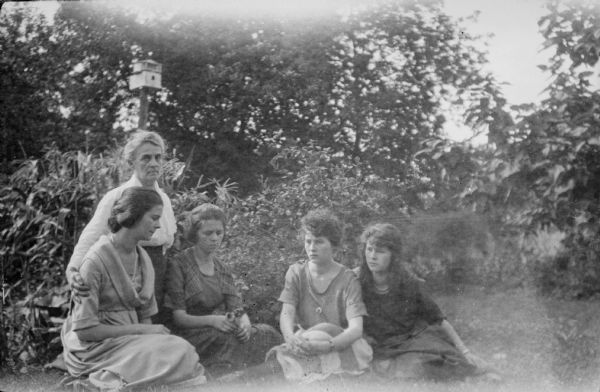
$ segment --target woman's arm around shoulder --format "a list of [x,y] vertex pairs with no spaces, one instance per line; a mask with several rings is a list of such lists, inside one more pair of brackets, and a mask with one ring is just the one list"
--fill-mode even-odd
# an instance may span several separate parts
[[88,284],[90,288],[88,296],[81,298],[81,301],[74,303],[72,314],[73,329],[80,340],[85,341],[100,341],[110,338],[118,337],[126,335],[145,334],[167,334],[170,332],[164,326],[139,323],[126,325],[109,325],[101,323],[99,319],[98,314],[100,307],[100,294],[106,277],[100,261],[92,255],[88,254],[85,259],[81,268],[81,273],[82,277]]
[[88,251],[101,236],[109,232],[108,223],[112,207],[122,192],[117,188],[110,191],[102,197],[91,219],[85,227],[80,235],[68,264],[66,271],[66,276],[69,283],[72,285],[74,284],[73,275],[78,274],[83,262],[85,256]]

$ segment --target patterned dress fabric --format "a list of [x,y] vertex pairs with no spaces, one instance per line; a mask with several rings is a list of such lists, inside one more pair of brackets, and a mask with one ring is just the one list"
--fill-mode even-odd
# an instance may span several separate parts
[[[170,262],[168,268],[165,301],[165,307],[174,310],[185,310],[189,315],[200,316],[228,313],[243,306],[242,298],[235,287],[232,272],[219,261],[215,259],[215,273],[211,275],[203,274],[194,257],[193,249],[189,248],[183,251]],[[267,324],[253,324],[249,341],[241,342],[232,334],[223,332],[209,326],[197,328],[186,329],[172,326],[172,331],[190,342],[196,349],[201,361],[210,373],[215,376],[220,373],[241,369],[264,362],[267,351],[272,347],[281,343],[282,338],[277,330]]]

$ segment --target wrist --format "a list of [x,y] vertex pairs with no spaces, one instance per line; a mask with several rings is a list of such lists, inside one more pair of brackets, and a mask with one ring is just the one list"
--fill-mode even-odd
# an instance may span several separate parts
[[293,339],[291,338],[295,335],[293,333],[289,333],[287,334],[283,334],[283,339],[284,337],[285,342],[289,342]]
[[335,345],[332,339],[330,339],[326,342],[328,343],[328,348],[327,352],[332,352],[336,351],[335,349]]

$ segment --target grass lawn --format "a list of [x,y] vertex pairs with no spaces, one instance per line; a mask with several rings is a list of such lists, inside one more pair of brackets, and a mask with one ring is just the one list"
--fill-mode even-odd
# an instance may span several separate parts
[[[600,301],[565,301],[540,297],[532,291],[523,289],[500,292],[487,292],[482,289],[470,289],[461,294],[443,295],[436,296],[437,302],[470,349],[494,366],[504,377],[504,383],[473,381],[446,383],[416,382],[388,382],[368,376],[357,378],[332,378],[324,382],[302,385],[291,384],[284,381],[255,382],[244,384],[234,383],[226,384],[210,383],[201,389],[208,392],[237,391],[283,392],[289,390],[302,392],[373,391],[484,391],[574,391],[600,391]],[[30,369],[29,374],[7,375],[0,379],[0,391],[7,392],[29,391],[46,392],[62,390],[56,386],[64,374],[54,370]],[[167,388],[149,388],[156,391],[167,391]]]

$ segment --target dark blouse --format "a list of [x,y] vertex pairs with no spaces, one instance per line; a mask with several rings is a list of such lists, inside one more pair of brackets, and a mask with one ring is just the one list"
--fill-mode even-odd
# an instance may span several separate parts
[[242,305],[242,298],[235,287],[232,272],[217,260],[215,260],[215,273],[211,276],[205,275],[200,271],[193,254],[193,249],[189,248],[181,252],[169,263],[166,282],[164,306],[173,310],[184,309],[188,314],[199,316],[212,314],[218,312],[232,311]]
[[422,283],[412,278],[402,278],[400,283],[386,294],[377,294],[372,289],[363,288],[363,297],[368,313],[365,319],[365,334],[380,342],[394,336],[415,333],[425,328],[429,325],[440,324],[445,317],[438,306],[429,295],[424,292]]

